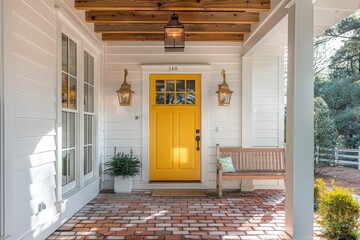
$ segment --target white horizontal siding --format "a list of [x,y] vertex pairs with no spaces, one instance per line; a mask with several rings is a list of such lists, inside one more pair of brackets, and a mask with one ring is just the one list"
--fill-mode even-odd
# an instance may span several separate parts
[[[227,146],[241,146],[241,64],[240,60],[241,48],[239,44],[225,43],[206,43],[202,44],[196,43],[191,43],[187,44],[184,53],[164,53],[163,42],[108,42],[106,49],[106,129],[105,133],[106,139],[106,156],[108,160],[114,153],[115,146],[118,151],[123,151],[127,152],[132,148],[135,154],[141,158],[142,140],[142,108],[149,108],[141,105],[142,97],[142,80],[141,64],[210,64],[209,71],[209,78],[201,81],[206,81],[206,85],[208,90],[202,100],[208,103],[208,129],[202,129],[208,132],[209,139],[202,139],[207,142],[209,147],[209,157],[215,161],[215,157],[211,149],[215,147],[216,143]],[[118,99],[115,91],[118,90],[123,80],[123,72],[126,67],[129,71],[128,80],[135,92],[132,107],[120,107],[118,103]],[[218,84],[222,82],[221,70],[226,69],[227,81],[230,87],[234,92],[232,99],[231,106],[227,107],[221,107],[217,106],[217,100],[215,92],[217,92]],[[208,164],[207,168],[209,173],[206,179],[208,179],[206,183],[209,187],[214,187],[215,175],[215,162],[212,165]],[[138,177],[135,181],[135,186],[139,185],[142,179]],[[104,186],[111,187],[112,185],[111,181],[106,181]],[[136,120],[134,116],[138,116],[141,118]],[[148,161],[148,159],[143,159],[143,161]],[[106,178],[106,180],[111,180],[111,178]]]
[[[11,32],[7,33],[7,58],[11,67],[6,74],[10,93],[7,100],[11,107],[11,116],[12,126],[10,130],[12,139],[6,139],[11,142],[12,149],[8,150],[12,152],[12,217],[11,221],[14,230],[11,234],[11,239],[20,239],[43,224],[56,214],[55,182],[56,170],[55,164],[56,158],[55,154],[56,148],[56,85],[57,81],[56,32],[56,17],[54,9],[54,1],[24,0],[13,0],[11,4],[11,19],[9,23]],[[40,202],[46,203],[46,209],[39,215],[38,206]]]
[[282,93],[280,90],[280,81],[279,77],[282,73],[278,72],[281,71],[279,60],[279,57],[275,56],[274,57],[268,56],[266,57],[255,57],[253,61],[253,135],[253,145],[259,147],[275,147],[279,145],[280,133],[281,131],[279,122],[283,120],[283,116],[279,115],[282,109],[280,98]]

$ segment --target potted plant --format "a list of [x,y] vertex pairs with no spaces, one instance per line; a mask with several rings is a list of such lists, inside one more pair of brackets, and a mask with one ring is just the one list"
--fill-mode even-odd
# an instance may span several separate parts
[[111,160],[105,163],[105,169],[104,173],[114,177],[114,193],[128,193],[132,191],[133,185],[133,176],[137,175],[140,171],[141,164],[138,158],[133,156],[133,152],[134,151],[130,150],[130,154],[126,154],[122,152],[116,153],[116,149],[115,147],[114,155]]

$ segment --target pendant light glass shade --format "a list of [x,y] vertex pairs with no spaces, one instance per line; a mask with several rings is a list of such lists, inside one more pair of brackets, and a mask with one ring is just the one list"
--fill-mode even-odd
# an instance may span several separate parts
[[216,93],[218,97],[218,105],[221,106],[228,106],[230,105],[231,97],[232,94],[234,92],[230,90],[228,85],[226,82],[226,76],[224,68],[221,73],[221,74],[223,78],[223,83],[218,85],[218,90]]
[[183,52],[185,47],[185,29],[183,25],[179,22],[178,17],[175,13],[171,16],[171,19],[167,25],[165,26],[164,41],[165,52]]
[[121,86],[119,90],[115,91],[117,92],[120,106],[131,106],[132,98],[134,93],[135,92],[131,90],[131,85],[127,83],[127,79],[128,71],[126,68],[124,71],[124,81]]

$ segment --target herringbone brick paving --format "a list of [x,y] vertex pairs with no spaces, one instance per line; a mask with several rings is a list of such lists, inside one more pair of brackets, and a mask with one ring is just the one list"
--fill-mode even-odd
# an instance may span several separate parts
[[285,201],[284,192],[277,190],[257,190],[253,192],[227,191],[222,199],[217,198],[215,192],[208,192],[206,197],[202,198],[192,197],[151,197],[151,192],[134,192],[130,194],[121,194],[101,193],[52,234],[47,239],[179,239],[284,239]]

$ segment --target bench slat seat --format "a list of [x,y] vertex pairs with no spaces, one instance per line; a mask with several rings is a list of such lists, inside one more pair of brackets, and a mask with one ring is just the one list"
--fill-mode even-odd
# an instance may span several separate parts
[[235,169],[235,173],[222,172],[222,164],[217,164],[216,184],[219,197],[222,197],[222,180],[238,180],[273,179],[285,179],[285,148],[244,148],[224,147],[220,147],[217,143],[216,148],[216,153],[217,159],[222,157],[226,157],[230,156],[232,160]]

